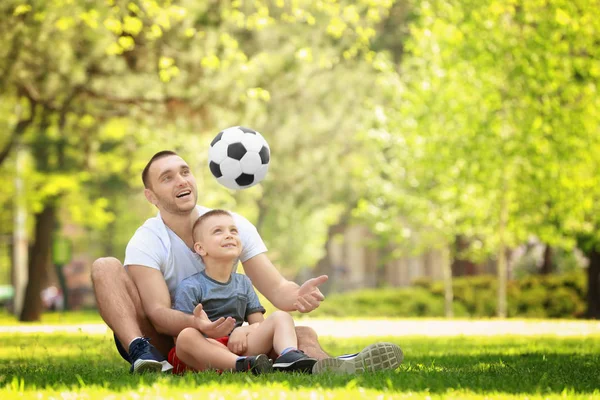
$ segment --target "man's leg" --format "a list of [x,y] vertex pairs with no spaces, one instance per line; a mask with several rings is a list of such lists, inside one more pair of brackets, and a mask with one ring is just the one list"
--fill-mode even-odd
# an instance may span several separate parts
[[152,341],[152,345],[158,349],[163,355],[167,355],[173,344],[171,338],[160,334],[156,331],[144,313],[140,297],[136,287],[119,260],[111,257],[97,259],[92,265],[91,276],[98,309],[103,319],[115,334],[126,351],[132,340],[138,337],[149,337]]
[[298,343],[298,348],[308,355],[310,357],[319,360],[325,359],[330,357],[321,347],[318,341],[318,337],[316,333],[313,328],[302,326],[296,326],[296,332]]
[[400,347],[393,343],[379,342],[366,347],[361,352],[354,354],[346,355],[334,358],[328,358],[320,360],[313,366],[312,373],[317,374],[327,372],[334,373],[351,374],[367,372],[372,372],[384,370],[394,370],[399,367],[403,360],[404,356]]

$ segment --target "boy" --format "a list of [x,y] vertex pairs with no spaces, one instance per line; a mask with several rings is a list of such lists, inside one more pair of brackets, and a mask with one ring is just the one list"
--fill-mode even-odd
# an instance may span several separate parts
[[[235,319],[235,327],[228,337],[214,338],[205,337],[201,332],[193,328],[185,328],[177,338],[176,349],[177,358],[189,366],[197,370],[212,368],[223,370],[246,371],[250,370],[256,374],[268,372],[272,370],[310,372],[317,360],[309,357],[297,348],[297,338],[293,319],[287,312],[276,311],[265,320],[263,316],[265,310],[261,305],[248,277],[237,273],[232,273],[242,249],[238,230],[230,213],[223,210],[212,210],[198,218],[193,227],[194,251],[201,256],[207,269],[183,280],[176,289],[174,300],[174,309],[200,317],[205,313],[211,321]],[[280,355],[272,365],[266,354],[273,350]],[[244,321],[248,322],[249,326],[242,326]]]

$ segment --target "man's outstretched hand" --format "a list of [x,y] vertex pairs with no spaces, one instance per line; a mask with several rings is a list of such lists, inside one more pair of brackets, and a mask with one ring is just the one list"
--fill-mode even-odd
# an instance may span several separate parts
[[298,293],[298,297],[294,305],[297,311],[304,313],[310,312],[317,308],[324,299],[324,296],[319,289],[318,286],[329,280],[327,275],[323,275],[318,277],[307,280],[299,289]]
[[235,326],[235,319],[231,317],[226,318],[222,317],[216,320],[211,322],[206,313],[203,309],[202,304],[198,304],[195,308],[193,312],[196,324],[196,328],[210,338],[220,338],[229,335]]

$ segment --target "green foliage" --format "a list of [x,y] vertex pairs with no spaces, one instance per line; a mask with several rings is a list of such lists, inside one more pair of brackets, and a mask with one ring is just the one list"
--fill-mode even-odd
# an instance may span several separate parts
[[[415,281],[413,287],[404,288],[368,289],[330,295],[310,316],[327,317],[374,317],[389,318],[412,317],[444,317],[444,291],[443,282],[422,278]],[[585,275],[580,272],[553,276],[530,276],[522,279],[510,281],[508,287],[508,317],[543,318],[580,318],[584,316],[586,297]],[[458,317],[495,317],[497,309],[497,279],[492,276],[454,277],[453,282],[454,299],[453,304],[454,315]]]
[[[127,207],[131,194],[140,191],[139,173],[151,155],[167,147],[178,151],[188,160],[197,176],[203,205],[234,209],[258,224],[275,260],[290,272],[315,262],[321,255],[325,232],[341,208],[350,208],[354,202],[346,203],[352,187],[348,167],[361,155],[352,138],[369,110],[361,105],[377,94],[373,86],[375,53],[369,49],[377,26],[392,7],[390,1],[330,2],[257,2],[131,1],[125,6],[113,1],[93,4],[54,0],[32,2],[26,6],[15,0],[8,0],[0,6],[3,22],[0,37],[5,45],[0,51],[0,69],[3,73],[0,115],[0,128],[10,134],[7,141],[0,140],[0,149],[12,142],[25,144],[31,154],[26,174],[30,213],[50,202],[60,202],[62,223],[79,225],[90,231],[89,241],[77,239],[95,255],[122,255],[127,236],[146,218],[155,213],[150,207],[139,207],[137,200]],[[260,130],[270,143],[274,157],[268,179],[262,186],[234,194],[219,186],[206,169],[207,146],[214,135],[224,127],[242,124]],[[2,171],[9,171],[12,163],[0,161]],[[303,251],[297,251],[298,239],[303,243]],[[94,240],[105,244],[94,247]]]
[[[317,310],[313,311],[310,315],[316,317],[364,317],[387,318],[426,317],[444,317],[444,300],[433,295],[427,290],[423,288],[409,288],[397,289],[387,288],[385,289],[368,289],[329,295]],[[466,311],[460,303],[456,303],[455,315],[460,316],[467,315]]]
[[[598,167],[594,156],[600,143],[597,135],[600,119],[600,103],[597,97],[599,48],[595,42],[600,28],[591,2],[566,3],[562,1],[516,3],[498,1],[486,2],[440,0],[415,4],[404,56],[399,70],[386,71],[379,81],[389,97],[389,103],[374,104],[373,110],[379,127],[365,132],[364,143],[375,161],[360,176],[372,183],[372,189],[359,205],[358,212],[385,241],[407,242],[410,247],[451,243],[458,234],[472,239],[469,258],[476,259],[496,253],[501,246],[519,244],[533,234],[547,243],[568,248],[574,245],[573,229],[594,230],[588,222],[594,208]],[[499,229],[503,206],[507,214],[506,230]]]

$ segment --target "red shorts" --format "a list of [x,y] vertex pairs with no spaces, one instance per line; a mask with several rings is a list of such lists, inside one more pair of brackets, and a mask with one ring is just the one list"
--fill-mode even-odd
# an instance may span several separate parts
[[[182,374],[187,371],[198,372],[193,368],[188,366],[179,359],[176,354],[176,347],[173,347],[169,352],[167,360],[173,367],[172,374]],[[229,337],[227,336],[225,337],[217,338],[216,341],[223,344],[223,345],[227,346]]]

